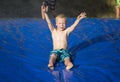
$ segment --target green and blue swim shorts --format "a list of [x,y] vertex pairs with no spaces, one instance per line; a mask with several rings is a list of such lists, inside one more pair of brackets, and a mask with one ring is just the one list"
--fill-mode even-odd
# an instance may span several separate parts
[[54,54],[57,55],[57,59],[55,60],[62,62],[66,59],[64,58],[68,58],[66,57],[70,58],[71,56],[71,54],[68,50],[64,49],[56,49],[50,52],[52,53],[50,55]]

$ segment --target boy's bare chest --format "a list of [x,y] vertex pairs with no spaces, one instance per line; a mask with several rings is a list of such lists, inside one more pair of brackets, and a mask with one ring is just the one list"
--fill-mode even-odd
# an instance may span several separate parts
[[67,37],[67,33],[65,32],[54,32],[53,34],[53,38],[57,40],[60,40],[68,38]]

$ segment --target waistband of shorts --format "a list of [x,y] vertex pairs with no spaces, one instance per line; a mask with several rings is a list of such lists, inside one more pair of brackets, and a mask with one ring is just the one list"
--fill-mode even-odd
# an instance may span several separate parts
[[61,51],[64,50],[68,50],[66,49],[60,48],[62,49],[55,49],[52,51],[57,50]]

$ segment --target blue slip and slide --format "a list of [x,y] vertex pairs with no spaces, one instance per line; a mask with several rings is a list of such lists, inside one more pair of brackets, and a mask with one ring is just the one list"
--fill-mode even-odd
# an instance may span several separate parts
[[[80,22],[76,28],[70,35],[68,39],[68,48],[70,52],[71,50],[72,56],[72,62],[74,63],[74,67],[69,71],[66,71],[65,68],[64,64],[60,62],[55,65],[55,70],[52,71],[47,68],[47,66],[49,58],[50,51],[52,50],[52,43],[51,34],[48,28],[46,21],[44,20],[28,18],[25,18],[21,19],[14,19],[0,20],[0,82],[120,82],[120,20],[118,20],[107,18],[100,19],[94,18],[86,18],[80,21]],[[74,23],[75,19],[76,18],[68,18],[67,26],[69,26]],[[55,20],[51,19],[54,25],[55,25]]]

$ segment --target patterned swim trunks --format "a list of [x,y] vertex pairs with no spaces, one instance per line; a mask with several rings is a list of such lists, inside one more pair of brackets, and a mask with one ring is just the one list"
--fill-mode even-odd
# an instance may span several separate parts
[[56,49],[52,51],[51,52],[51,56],[53,54],[57,55],[57,61],[63,62],[65,58],[68,58],[66,57],[70,58],[71,57],[71,53],[69,52],[67,51],[69,50],[63,49]]

